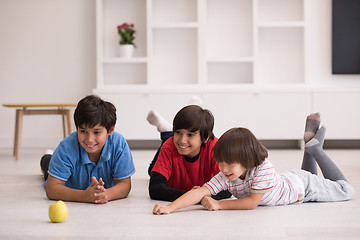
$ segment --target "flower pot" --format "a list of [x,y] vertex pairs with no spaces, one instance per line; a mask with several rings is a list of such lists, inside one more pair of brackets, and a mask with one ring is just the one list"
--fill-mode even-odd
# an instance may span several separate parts
[[131,58],[133,55],[134,45],[128,44],[124,44],[126,45],[119,45],[119,57],[126,58]]

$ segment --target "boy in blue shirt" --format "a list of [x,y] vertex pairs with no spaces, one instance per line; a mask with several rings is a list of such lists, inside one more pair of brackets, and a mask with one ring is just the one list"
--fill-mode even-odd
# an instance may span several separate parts
[[104,101],[95,95],[91,95],[80,100],[74,113],[74,120],[77,131],[70,135],[61,142],[52,155],[44,155],[41,160],[41,166],[44,173],[46,194],[49,199],[53,200],[57,200],[98,203],[106,203],[109,201],[127,197],[131,188],[131,177],[135,171],[132,156],[128,145],[124,137],[119,133],[114,131],[116,120],[116,108],[112,103]]

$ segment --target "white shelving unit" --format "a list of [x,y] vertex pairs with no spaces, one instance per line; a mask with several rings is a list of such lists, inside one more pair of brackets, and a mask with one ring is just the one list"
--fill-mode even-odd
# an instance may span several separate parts
[[[98,69],[97,91],[108,90],[127,91],[135,86],[152,89],[177,86],[204,89],[212,85],[227,87],[231,88],[235,85],[248,85],[261,86],[277,84],[305,84],[304,73],[304,0],[160,0],[97,0]],[[123,22],[135,23],[136,32],[136,43],[135,56],[131,59],[121,59],[117,57],[118,37],[115,27]]]
[[[158,133],[144,120],[149,109],[156,109],[164,116],[171,121],[177,111],[186,104],[192,95],[199,95],[203,100],[204,106],[213,112],[216,120],[215,132],[218,137],[227,129],[238,125],[249,127],[261,139],[302,139],[304,123],[304,117],[313,111],[328,110],[308,81],[305,67],[306,55],[306,22],[305,15],[306,0],[97,0],[97,86],[94,92],[113,102],[117,107],[120,113],[117,129],[129,139],[158,139]],[[117,56],[117,52],[119,38],[116,27],[124,22],[134,23],[136,31],[134,58],[122,59]],[[330,138],[346,138],[350,136],[339,131],[329,132]],[[360,121],[360,116],[356,115],[353,121]],[[360,134],[360,129],[356,129],[355,134]],[[296,108],[296,115],[292,110]]]

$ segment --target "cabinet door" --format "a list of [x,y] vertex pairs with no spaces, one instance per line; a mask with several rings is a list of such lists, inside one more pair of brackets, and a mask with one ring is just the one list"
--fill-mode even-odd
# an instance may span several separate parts
[[359,109],[360,103],[360,92],[318,92],[314,94],[314,111],[320,112],[322,116],[322,121],[323,125],[327,127],[326,139],[360,139],[360,113]]
[[299,92],[291,93],[276,92],[266,93],[253,93],[243,92],[241,93],[213,93],[205,94],[204,98],[204,102],[208,108],[212,111],[215,117],[215,134],[219,137],[227,130],[233,127],[245,127],[251,130],[257,138],[265,140],[280,139],[302,139],[304,131],[305,120],[311,109],[311,97],[310,93],[303,93]]

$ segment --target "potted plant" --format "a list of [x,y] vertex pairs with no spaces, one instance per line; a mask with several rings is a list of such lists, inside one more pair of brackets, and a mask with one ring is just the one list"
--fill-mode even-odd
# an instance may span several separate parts
[[135,37],[134,35],[136,31],[134,29],[134,24],[123,23],[123,24],[117,26],[118,32],[121,38],[119,42],[120,46],[119,49],[119,53],[120,57],[124,57],[127,58],[132,57],[134,47],[136,47],[135,43],[134,42]]

